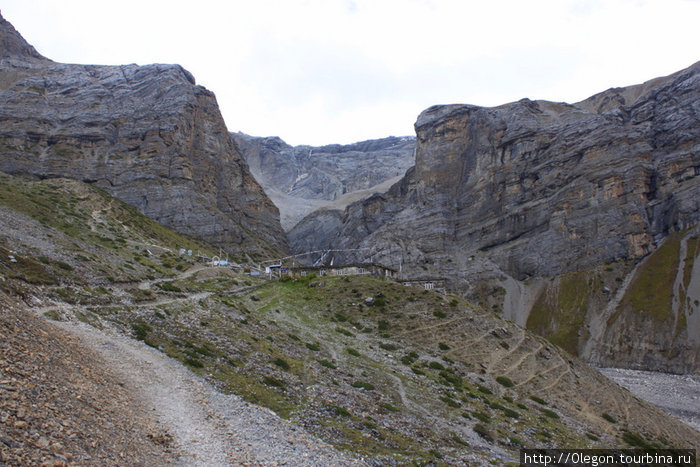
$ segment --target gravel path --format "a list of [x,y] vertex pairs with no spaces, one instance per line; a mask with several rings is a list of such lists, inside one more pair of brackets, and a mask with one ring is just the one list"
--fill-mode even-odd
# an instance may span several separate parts
[[83,323],[61,323],[62,327],[100,355],[110,365],[112,370],[134,394],[152,408],[154,415],[169,431],[182,455],[181,464],[189,466],[260,465],[269,466],[285,465],[304,466],[359,466],[368,464],[347,456],[266,409],[247,403],[237,396],[218,393],[214,388],[180,364],[154,349],[110,330],[100,331]]
[[610,368],[599,368],[600,372],[639,397],[659,407],[700,432],[700,376],[694,375],[677,375],[655,372]]

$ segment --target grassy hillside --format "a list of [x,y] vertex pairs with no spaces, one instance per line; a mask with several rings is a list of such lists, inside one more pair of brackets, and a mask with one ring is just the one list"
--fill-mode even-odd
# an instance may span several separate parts
[[689,324],[697,306],[697,286],[691,285],[699,279],[693,276],[694,263],[700,252],[700,236],[697,228],[672,233],[649,255],[640,262],[629,260],[611,261],[589,270],[571,272],[547,279],[532,307],[527,320],[527,328],[545,337],[574,355],[583,355],[603,366],[646,369],[683,373],[698,371],[698,349],[694,342],[696,338],[693,326]]
[[27,302],[45,316],[57,320],[82,320],[96,327],[113,326],[180,361],[226,392],[235,392],[295,422],[342,449],[370,458],[407,465],[476,463],[517,464],[518,447],[580,447],[640,445],[700,446],[700,435],[639,400],[549,342],[460,299],[373,278],[316,278],[269,282],[223,268],[210,268],[176,253],[182,247],[212,254],[211,248],[159,226],[100,191],[78,182],[63,180],[31,181],[3,177],[0,189],[0,292]]

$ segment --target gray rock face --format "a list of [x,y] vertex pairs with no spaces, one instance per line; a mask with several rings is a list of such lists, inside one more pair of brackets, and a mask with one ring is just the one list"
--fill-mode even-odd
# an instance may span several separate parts
[[[638,261],[653,251],[669,233],[691,228],[700,218],[700,62],[683,71],[636,86],[608,90],[575,105],[525,100],[493,108],[464,105],[434,106],[423,112],[416,121],[417,143],[415,168],[388,192],[348,206],[340,229],[330,232],[311,226],[312,219],[305,220],[303,233],[292,230],[289,237],[294,249],[327,244],[335,248],[372,248],[370,255],[346,257],[352,261],[370,258],[401,269],[405,275],[435,274],[450,278],[454,287],[470,296],[479,284],[531,283],[527,279],[553,277],[572,271],[591,270],[609,261]],[[642,364],[649,369],[664,365],[663,339],[645,349],[653,355]],[[687,329],[691,345],[682,344],[691,355],[697,354],[699,329]],[[510,310],[525,325],[530,309]],[[699,362],[683,365],[686,370],[697,371]]]
[[292,147],[277,137],[254,137],[240,133],[231,133],[231,137],[236,143],[250,167],[252,173],[279,207],[285,229],[290,229],[306,215],[315,209],[328,206],[337,201],[335,209],[344,208],[347,202],[341,203],[353,193],[371,191],[379,185],[378,191],[386,191],[387,187],[381,186],[384,182],[403,175],[414,162],[415,137],[391,137],[360,142],[348,145],[331,145],[316,147],[303,145]]
[[0,32],[0,171],[42,177],[68,177],[96,184],[162,224],[221,246],[232,252],[261,253],[266,250],[287,249],[287,242],[279,223],[278,211],[250,174],[247,165],[230,139],[213,93],[195,83],[193,76],[179,65],[103,66],[58,64],[42,57],[3,19]]

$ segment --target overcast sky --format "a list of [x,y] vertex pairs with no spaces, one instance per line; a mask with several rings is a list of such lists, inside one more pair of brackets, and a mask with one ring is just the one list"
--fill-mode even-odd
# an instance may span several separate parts
[[2,0],[1,13],[42,54],[58,62],[94,64],[179,63],[194,74],[198,83],[215,92],[229,130],[261,136],[278,135],[291,144],[348,143],[365,139],[413,134],[413,123],[420,112],[433,104],[461,103],[494,106],[524,98],[576,102],[607,88],[634,84],[675,72],[700,60],[700,0],[253,0],[249,1],[65,0]]

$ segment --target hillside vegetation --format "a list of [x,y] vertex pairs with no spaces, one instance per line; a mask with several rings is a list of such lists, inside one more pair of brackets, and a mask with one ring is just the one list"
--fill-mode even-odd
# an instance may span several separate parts
[[306,276],[301,279],[271,282],[225,268],[211,268],[177,252],[181,247],[212,256],[215,249],[158,225],[102,191],[79,182],[60,179],[31,181],[3,175],[0,184],[0,292],[9,300],[27,305],[50,320],[80,320],[97,328],[114,327],[180,361],[224,392],[236,393],[296,423],[339,448],[365,458],[408,465],[478,463],[517,464],[518,447],[574,447],[649,446],[700,447],[700,434],[631,395],[565,351],[480,307],[460,299],[375,278]]

